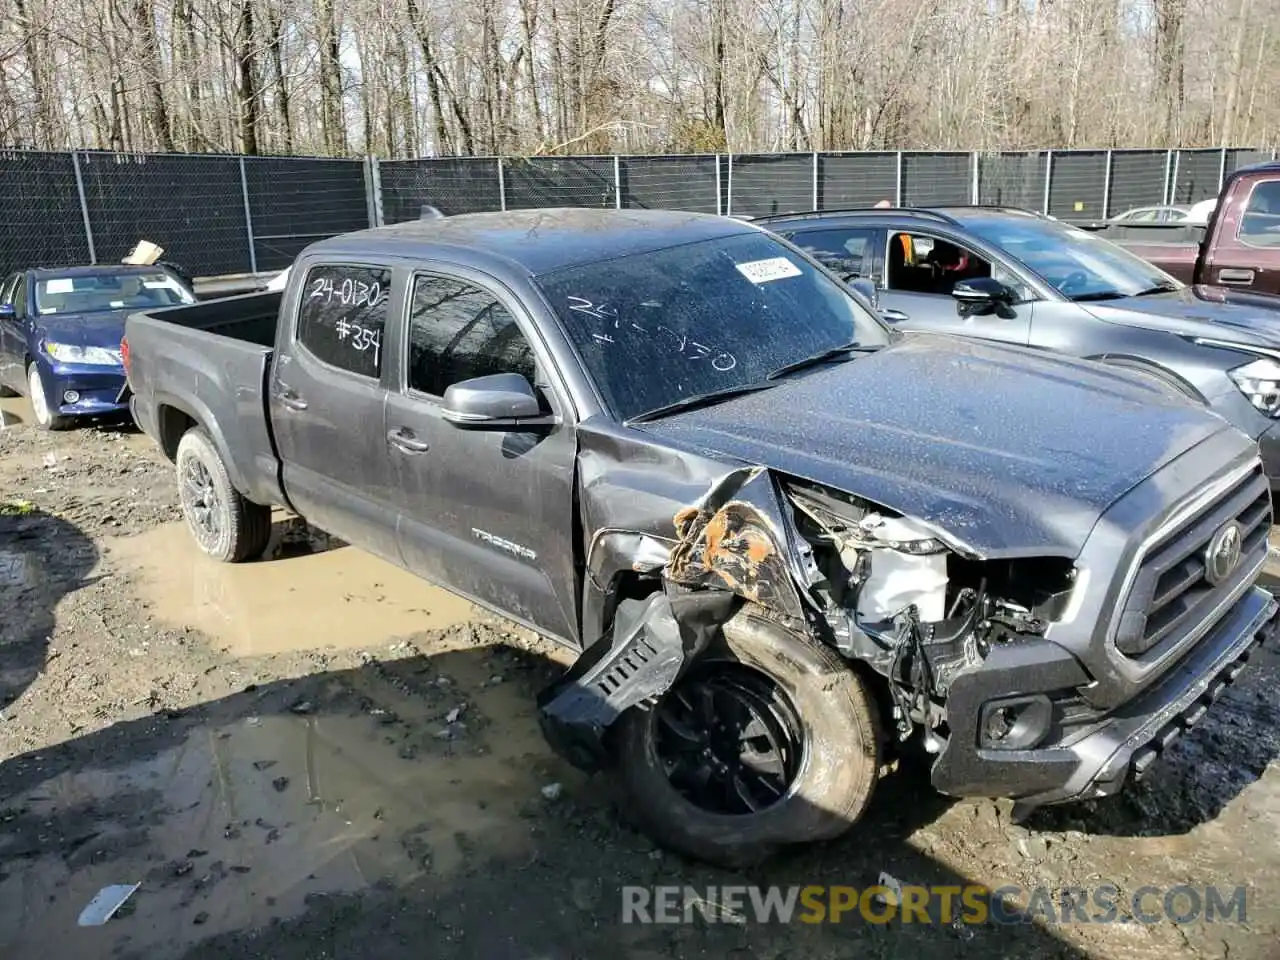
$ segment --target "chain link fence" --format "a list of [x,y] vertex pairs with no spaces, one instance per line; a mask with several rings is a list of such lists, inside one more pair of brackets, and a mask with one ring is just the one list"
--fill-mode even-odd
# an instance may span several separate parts
[[529,159],[461,158],[374,162],[382,186],[374,205],[386,223],[420,218],[424,207],[435,207],[445,214],[557,206],[679,209],[752,218],[799,211],[863,208],[882,202],[915,207],[978,204],[1025,208],[1069,220],[1101,220],[1138,206],[1190,203],[1216,196],[1226,175],[1243,165],[1274,158],[1274,151],[1232,149],[1224,150],[1120,150],[1038,151],[984,154],[927,152],[754,154],[634,157],[533,158]]
[[272,271],[283,268],[312,240],[370,226],[372,222],[367,161],[170,154],[119,154],[103,152],[43,153],[5,150],[0,153],[0,206],[5,210],[6,228],[0,235],[0,274],[27,267],[120,261],[143,238],[164,247],[164,256],[195,276],[212,277]]
[[1226,175],[1239,167],[1275,157],[1275,151],[1229,149],[1221,150],[1102,150],[977,153],[900,152],[432,159],[394,161],[207,155],[0,151],[0,198],[7,226],[0,236],[0,274],[27,266],[119,261],[141,238],[155,242],[193,275],[208,277],[272,272],[284,268],[313,240],[373,225],[419,219],[427,206],[447,214],[566,206],[635,209],[674,209],[748,217],[821,209],[866,208],[885,201],[900,206],[983,204],[1026,208],[1070,220],[1101,220],[1134,207],[1167,203],[1186,204],[1216,196]]

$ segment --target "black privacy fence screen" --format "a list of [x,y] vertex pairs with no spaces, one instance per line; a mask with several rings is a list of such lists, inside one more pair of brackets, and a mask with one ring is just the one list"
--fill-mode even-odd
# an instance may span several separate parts
[[446,214],[568,206],[639,209],[672,209],[752,218],[796,211],[866,208],[885,201],[902,207],[977,204],[1024,208],[1071,220],[1100,220],[1139,206],[1193,202],[1215,196],[1227,174],[1239,167],[1276,157],[1273,150],[1216,149],[1208,150],[1049,150],[1013,153],[875,152],[378,160],[178,154],[0,151],[0,207],[5,213],[0,239],[0,274],[25,267],[120,261],[142,238],[163,246],[166,256],[197,277],[271,273],[282,269],[313,240],[368,227],[420,218],[428,206]]

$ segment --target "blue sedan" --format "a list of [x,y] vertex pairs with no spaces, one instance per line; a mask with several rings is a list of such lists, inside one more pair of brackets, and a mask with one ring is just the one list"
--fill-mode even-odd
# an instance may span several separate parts
[[28,394],[36,421],[41,428],[54,430],[69,427],[80,417],[127,413],[127,405],[118,401],[125,379],[120,350],[126,316],[132,312],[195,302],[195,298],[188,284],[161,266],[102,265],[90,267],[29,269],[9,276],[0,287],[0,395]]

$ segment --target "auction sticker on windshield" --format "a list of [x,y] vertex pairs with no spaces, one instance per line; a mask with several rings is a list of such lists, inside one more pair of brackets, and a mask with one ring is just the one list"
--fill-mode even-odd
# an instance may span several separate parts
[[786,278],[801,276],[802,272],[796,265],[786,258],[781,257],[735,264],[736,269],[752,283],[758,284]]

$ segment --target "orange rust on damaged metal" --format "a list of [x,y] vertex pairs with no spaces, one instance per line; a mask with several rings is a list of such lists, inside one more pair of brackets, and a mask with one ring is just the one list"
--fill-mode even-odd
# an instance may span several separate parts
[[778,552],[774,538],[763,518],[753,506],[741,501],[732,501],[708,517],[696,508],[685,508],[675,516],[674,522],[682,543],[672,552],[667,573],[674,580],[690,584],[727,589],[748,600],[792,614],[799,614],[798,603],[785,562]]
[[673,520],[677,538],[684,540],[690,529],[702,512],[697,506],[690,506],[682,509],[675,514]]

